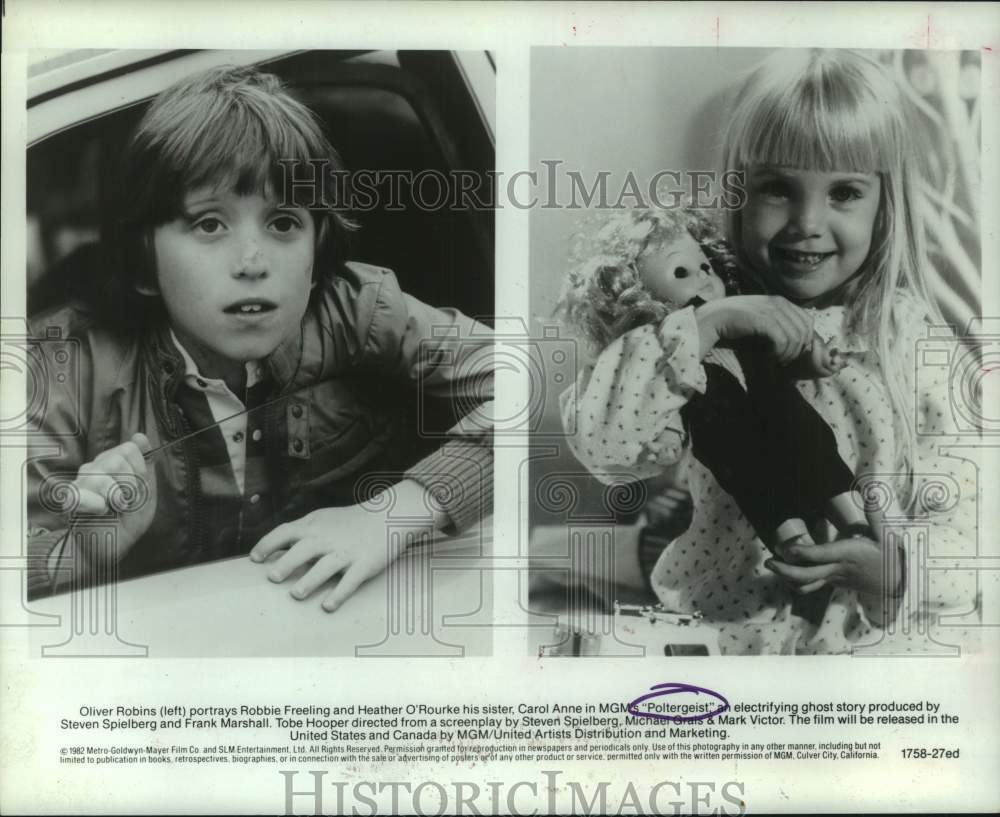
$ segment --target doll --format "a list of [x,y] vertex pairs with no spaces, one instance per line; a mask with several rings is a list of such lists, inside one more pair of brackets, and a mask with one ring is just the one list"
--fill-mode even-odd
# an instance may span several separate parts
[[[826,518],[845,536],[869,530],[851,470],[839,456],[834,433],[799,392],[789,372],[781,368],[758,340],[744,339],[712,352],[704,359],[705,393],[694,395],[681,413],[693,456],[712,472],[720,486],[730,494],[765,545],[779,557],[793,544],[813,544],[805,519]],[[596,227],[591,225],[577,236],[576,262],[564,287],[558,310],[598,355],[626,332],[646,324],[657,325],[667,314],[737,293],[735,260],[707,217],[689,208],[618,210]],[[847,356],[815,337],[811,348],[790,369],[801,379],[832,376],[847,364]]]

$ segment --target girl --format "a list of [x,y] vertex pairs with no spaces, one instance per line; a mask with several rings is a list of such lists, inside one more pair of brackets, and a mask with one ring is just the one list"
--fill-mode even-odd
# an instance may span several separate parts
[[[324,161],[333,173],[342,165],[312,114],[271,76],[250,68],[218,67],[184,79],[158,96],[142,118],[123,156],[115,228],[107,243],[115,250],[103,289],[91,292],[88,304],[72,304],[35,319],[36,334],[50,338],[52,326],[76,345],[79,391],[68,378],[50,381],[41,448],[29,469],[29,589],[34,595],[74,584],[111,580],[243,553],[260,562],[281,551],[267,572],[278,583],[306,564],[312,565],[292,586],[292,596],[303,600],[338,572],[344,576],[322,600],[331,611],[395,555],[386,547],[386,512],[415,517],[414,530],[462,528],[478,520],[487,504],[491,473],[488,431],[468,422],[435,452],[409,426],[405,406],[439,392],[454,406],[484,397],[464,356],[490,344],[484,328],[455,311],[436,310],[402,293],[390,271],[344,261],[344,242],[351,223],[333,209],[313,208],[313,191],[298,185],[287,192],[282,164]],[[73,534],[116,511],[112,541]],[[393,481],[393,502],[371,494]],[[69,486],[73,508],[55,501]],[[56,354],[49,343],[37,345],[42,356]]]
[[[747,204],[728,214],[728,233],[740,264],[769,295],[744,295],[714,300],[668,314],[657,327],[643,325],[613,342],[564,399],[564,423],[577,422],[573,450],[595,472],[651,477],[686,454],[681,409],[705,385],[704,357],[721,341],[754,336],[768,339],[780,361],[793,361],[811,344],[814,331],[850,356],[847,366],[829,378],[797,381],[798,390],[834,431],[841,456],[855,474],[888,483],[909,520],[918,517],[927,525],[936,552],[974,554],[975,491],[969,491],[941,507],[926,506],[915,482],[957,470],[957,463],[936,453],[946,439],[915,435],[915,421],[938,436],[949,413],[945,382],[915,394],[914,347],[935,314],[925,290],[922,230],[917,211],[915,156],[909,145],[907,119],[901,93],[877,63],[853,52],[780,52],[753,71],[739,89],[724,143],[724,168],[746,173]],[[893,546],[862,536],[790,548],[783,559],[773,558],[708,469],[690,460],[689,484],[695,506],[689,529],[663,551],[652,572],[652,586],[670,609],[700,610],[719,632],[724,653],[842,652],[879,638],[868,633],[894,617],[906,582],[904,563]],[[929,597],[921,614],[971,602],[971,590],[955,572],[935,571],[929,577]],[[823,617],[815,623],[790,614],[793,597],[825,587],[834,588]],[[620,399],[634,383],[646,384],[633,411],[644,420],[638,427],[619,413]],[[651,342],[654,354],[636,353]]]

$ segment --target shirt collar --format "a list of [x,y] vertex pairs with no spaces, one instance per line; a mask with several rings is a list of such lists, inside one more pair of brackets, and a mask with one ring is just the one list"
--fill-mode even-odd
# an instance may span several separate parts
[[[184,379],[188,386],[200,391],[210,391],[232,393],[223,380],[205,377],[200,371],[196,363],[171,328],[169,331],[170,339],[180,354],[184,364]],[[249,388],[260,382],[262,375],[262,368],[259,361],[249,361],[245,363],[247,379],[245,387]]]
[[814,328],[817,334],[830,346],[834,346],[844,352],[869,352],[871,348],[867,338],[849,330],[847,326],[847,308],[841,304],[818,309],[809,309],[814,318]]

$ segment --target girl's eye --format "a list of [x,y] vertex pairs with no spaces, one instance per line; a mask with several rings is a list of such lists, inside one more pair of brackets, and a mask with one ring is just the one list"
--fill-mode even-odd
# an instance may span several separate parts
[[674,277],[678,279],[683,279],[687,277],[689,273],[685,267],[677,267],[674,271]]
[[283,214],[275,218],[271,224],[272,228],[277,232],[282,234],[286,234],[301,227],[301,221],[296,217],[291,215]]
[[848,185],[842,185],[832,189],[830,194],[832,199],[838,203],[846,203],[863,198],[863,192],[854,186]]
[[762,182],[758,189],[760,194],[767,197],[774,198],[786,198],[789,194],[788,188],[786,184],[780,181],[774,180]]
[[704,272],[709,274],[712,270],[710,264],[707,262],[700,264],[700,269]]

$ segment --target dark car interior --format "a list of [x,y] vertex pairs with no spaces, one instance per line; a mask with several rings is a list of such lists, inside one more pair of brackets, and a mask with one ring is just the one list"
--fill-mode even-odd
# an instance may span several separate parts
[[[377,52],[313,51],[293,54],[261,65],[282,78],[321,118],[349,170],[470,171],[484,182],[479,198],[488,202],[493,192],[485,187],[494,164],[494,141],[467,86],[454,54],[445,51]],[[27,159],[28,263],[28,316],[73,297],[101,274],[98,263],[102,213],[106,213],[116,160],[134,125],[148,105],[148,100],[87,121],[30,146]],[[352,215],[362,228],[351,237],[350,258],[394,269],[404,290],[431,305],[455,307],[490,324],[493,310],[493,210],[485,208],[416,207],[408,185],[399,185],[401,208],[388,211],[381,207]]]

